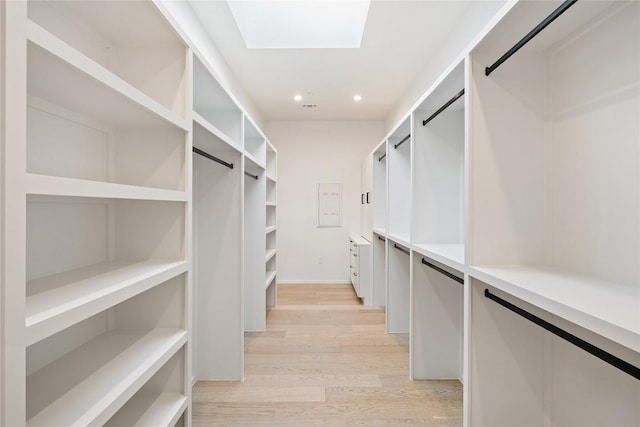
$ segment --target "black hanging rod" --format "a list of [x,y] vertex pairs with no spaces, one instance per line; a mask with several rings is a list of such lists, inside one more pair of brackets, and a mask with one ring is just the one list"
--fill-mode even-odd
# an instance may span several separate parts
[[258,180],[259,177],[256,175],[254,175],[246,171],[243,173],[247,176],[255,179]]
[[402,252],[406,254],[406,255],[410,255],[410,252],[402,247],[394,243],[394,248],[397,249]]
[[543,328],[557,336],[573,344],[583,350],[639,380],[640,380],[640,368],[635,366],[568,332],[536,316],[513,304],[493,294],[486,288],[484,292],[485,297],[494,301],[508,309]]
[[378,161],[382,161],[386,156],[387,155],[386,153],[384,154],[378,158]]
[[574,4],[578,1],[576,0],[565,0],[562,4],[519,41],[495,62],[490,66],[485,68],[485,75],[488,76],[503,63],[538,34],[563,13]]
[[421,263],[431,268],[452,279],[459,283],[464,285],[464,279],[457,276],[427,261],[423,258],[422,259]]
[[396,149],[411,137],[411,134],[408,134],[408,135],[401,140],[401,141],[396,144],[394,144],[394,149]]
[[386,243],[386,239],[384,237],[380,236],[378,236],[378,239],[382,241],[385,241]]
[[193,152],[207,158],[211,160],[227,167],[231,169],[234,167],[232,163],[229,163],[222,160],[206,152],[195,147],[192,148]]
[[447,102],[428,118],[422,121],[422,125],[424,126],[432,120],[446,109],[451,105],[457,100],[464,95],[465,91],[465,89],[463,89],[459,92]]

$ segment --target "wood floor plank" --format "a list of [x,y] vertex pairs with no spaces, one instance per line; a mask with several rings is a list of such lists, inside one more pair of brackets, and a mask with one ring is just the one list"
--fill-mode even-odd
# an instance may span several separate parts
[[267,333],[246,333],[245,338],[245,382],[198,382],[193,389],[193,422],[194,426],[299,427],[315,426],[330,427],[365,426],[441,426],[458,427],[462,425],[462,387],[459,381],[410,381],[408,377],[408,334],[385,334],[384,309],[363,308],[350,285],[278,285],[278,306],[267,311]]

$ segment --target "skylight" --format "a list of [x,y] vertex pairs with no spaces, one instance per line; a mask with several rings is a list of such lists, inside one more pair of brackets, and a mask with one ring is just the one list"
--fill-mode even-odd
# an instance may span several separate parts
[[247,47],[253,49],[326,48],[359,48],[361,43],[370,4],[370,0],[226,0]]

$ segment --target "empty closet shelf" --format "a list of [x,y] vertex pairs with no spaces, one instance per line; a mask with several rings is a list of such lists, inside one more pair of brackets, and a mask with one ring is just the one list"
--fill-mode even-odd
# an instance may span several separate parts
[[578,275],[565,271],[542,267],[538,267],[526,266],[485,267],[470,267],[470,275],[525,302],[533,305],[635,351],[640,353],[640,292],[637,287],[618,284]]
[[[236,142],[213,124],[199,114],[195,111],[192,111],[193,121],[195,123],[203,130],[219,139],[230,148],[231,148],[235,151],[240,152],[242,151]],[[194,131],[195,134],[195,128]]]
[[276,271],[267,270],[266,273],[266,282],[265,287],[268,288],[272,283],[276,275]]
[[266,257],[265,263],[266,262],[267,262],[271,259],[276,255],[276,249],[269,249],[271,250],[267,250]]
[[158,426],[171,426],[175,425],[186,409],[188,402],[187,397],[180,393],[165,392],[157,394],[144,394],[139,396],[135,396],[113,417],[109,421],[104,427],[134,426],[135,427]]
[[394,242],[395,242],[408,248],[411,246],[410,242],[410,238],[408,234],[398,233],[388,233],[386,237],[387,237]]
[[155,128],[164,127],[179,128],[186,131],[188,128],[186,120],[174,113],[105,68],[82,54],[35,23],[28,22],[28,82],[30,94],[49,101],[55,99],[57,104],[69,110],[80,111],[89,116],[98,118],[107,123],[118,126],[134,126],[141,125]]
[[[150,331],[115,331],[104,334],[71,352],[27,377],[27,412],[37,412],[27,422],[27,426],[43,426],[58,425],[63,426],[102,425],[161,367],[186,343],[187,331],[176,329],[154,329]],[[33,405],[44,405],[44,409],[34,408]]]
[[413,244],[413,249],[418,253],[457,270],[461,272],[466,272],[465,261],[465,245],[461,244]]
[[185,261],[149,260],[135,263],[127,262],[115,262],[99,264],[29,281],[27,287],[31,293],[26,300],[26,344],[29,345],[58,332],[78,322],[96,314],[187,271],[189,264]]
[[266,234],[272,233],[272,232],[276,231],[277,227],[277,226],[273,225],[275,226],[268,226],[266,229]]
[[184,202],[188,201],[188,194],[183,191],[179,191],[102,182],[35,174],[27,174],[26,179],[26,194],[41,195],[66,196],[107,198],[120,199],[143,200],[175,201]]

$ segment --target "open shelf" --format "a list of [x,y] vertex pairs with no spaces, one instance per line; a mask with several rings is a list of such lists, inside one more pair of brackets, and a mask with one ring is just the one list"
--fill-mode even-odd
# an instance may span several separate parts
[[163,106],[111,72],[90,59],[77,53],[77,51],[33,22],[28,23],[28,78],[31,94],[55,103],[68,110],[80,112],[91,117],[100,117],[106,122],[123,126],[170,127],[188,130],[187,123],[184,118]]
[[467,269],[464,260],[465,256],[465,246],[461,244],[413,244],[412,249],[417,252],[436,261],[464,273]]
[[141,200],[175,201],[184,202],[188,201],[188,194],[183,191],[176,191],[102,182],[33,174],[26,174],[26,193],[34,195],[65,196]]
[[266,256],[265,262],[269,261],[274,256],[276,255],[276,249],[271,249],[267,251]]
[[268,226],[266,229],[266,234],[269,234],[275,232],[277,228],[277,226],[273,225],[275,226]]
[[277,272],[273,270],[267,270],[266,273],[266,282],[265,287],[268,288],[272,285],[276,276]]
[[187,332],[179,329],[155,329],[150,331],[119,331],[109,332],[87,343],[27,377],[27,413],[34,412],[27,422],[27,426],[76,425],[103,424],[139,388],[186,342]]
[[[464,247],[465,229],[463,210],[466,206],[465,199],[465,95],[458,97],[465,86],[464,64],[462,61],[429,94],[413,113],[413,164],[411,241],[417,246],[444,245],[448,247]],[[464,251],[456,254],[454,262],[464,266]],[[447,107],[435,116],[433,115],[448,103]]]
[[405,246],[410,247],[410,237],[409,233],[387,233],[387,237],[401,245]]
[[182,415],[187,407],[188,403],[186,396],[180,393],[172,392],[164,392],[157,394],[143,394],[132,398],[127,404],[125,408],[121,409],[117,415],[111,418],[105,427],[120,427],[133,426],[137,427],[158,426],[174,426]]
[[266,187],[266,202],[267,206],[276,206],[277,202],[277,191],[276,182],[271,180],[267,180]]
[[493,267],[489,268],[471,267],[470,275],[492,286],[557,316],[570,321],[575,324],[599,334],[617,343],[640,353],[640,289],[630,286],[617,284],[577,275],[569,272],[542,267],[536,268],[529,266],[506,266],[501,268]]
[[130,86],[152,98],[159,105],[183,117],[186,113],[185,102],[187,76],[185,72],[186,60],[186,46],[171,26],[151,2],[128,2],[28,1],[29,30],[29,37],[34,37],[34,28],[38,27],[58,37],[75,52],[73,56],[84,56],[104,69],[116,75]]
[[185,378],[186,347],[183,347],[166,362],[109,420],[104,427],[122,427],[137,426],[141,427],[156,426],[176,426],[189,404],[188,397],[183,393]]
[[230,140],[235,146],[243,147],[242,132],[242,127],[243,115],[240,109],[217,80],[209,67],[198,55],[194,54],[193,59],[193,83],[194,87],[193,102],[193,108],[196,113],[210,123]]
[[267,141],[266,144],[266,165],[267,177],[274,182],[276,181],[277,173],[277,152],[271,143]]
[[26,297],[26,344],[30,345],[61,330],[149,289],[186,271],[188,266],[185,261],[172,262],[152,260],[137,263],[125,262],[113,262],[94,265],[33,280],[26,284],[33,294]]
[[245,114],[244,119],[244,151],[257,161],[255,162],[263,166],[266,165],[267,155],[267,146],[266,139],[249,118]]
[[203,131],[210,134],[217,139],[225,143],[229,146],[234,148],[237,151],[242,151],[241,146],[237,142],[233,140],[195,111],[193,111],[192,114],[194,123]]
[[[388,140],[387,156],[383,162],[387,162],[388,183],[387,196],[388,208],[387,230],[391,235],[402,236],[409,236],[410,232],[411,206],[411,155],[413,140],[411,133],[411,118],[406,118],[391,135]],[[402,237],[404,241],[409,242],[409,238]]]
[[244,154],[245,160],[245,170],[253,174],[258,175],[262,175],[264,172],[264,162],[261,162],[249,153],[245,152]]

